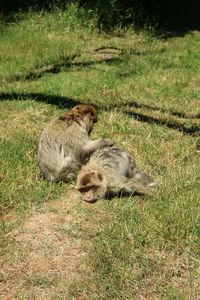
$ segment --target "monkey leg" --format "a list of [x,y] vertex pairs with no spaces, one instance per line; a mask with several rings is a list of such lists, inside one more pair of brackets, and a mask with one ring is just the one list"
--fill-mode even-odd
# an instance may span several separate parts
[[135,193],[143,195],[147,195],[151,196],[152,195],[150,189],[139,181],[133,178],[127,179],[127,177],[119,175],[117,179],[116,179],[111,178],[109,181],[108,188],[108,194],[113,195],[119,194],[121,193],[126,195],[128,194],[129,195]]
[[139,182],[143,185],[147,187],[152,187],[156,185],[154,178],[148,174],[144,172],[140,171],[136,169],[133,172],[133,173],[131,177],[135,180]]
[[121,188],[121,191],[129,194],[133,193],[137,193],[138,194],[152,196],[152,194],[150,190],[147,186],[143,184],[139,181],[136,179],[133,178],[129,179],[127,183]]

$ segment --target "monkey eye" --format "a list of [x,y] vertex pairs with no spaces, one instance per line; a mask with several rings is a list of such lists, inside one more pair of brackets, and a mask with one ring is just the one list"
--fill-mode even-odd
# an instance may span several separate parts
[[97,188],[94,186],[87,186],[89,187],[84,187],[77,189],[80,191],[78,192],[84,193],[92,189],[93,190]]
[[83,187],[85,188],[81,188],[77,189],[79,190],[79,192],[83,193],[88,191],[92,188],[90,187]]

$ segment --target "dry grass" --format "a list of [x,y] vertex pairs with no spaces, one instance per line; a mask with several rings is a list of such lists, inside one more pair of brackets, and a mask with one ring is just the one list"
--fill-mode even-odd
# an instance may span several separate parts
[[[88,26],[72,5],[73,12],[59,12],[52,14],[30,14],[20,22],[7,27],[0,38],[0,81],[5,84],[0,87],[0,186],[0,242],[1,248],[0,299],[163,299],[200,299],[199,274],[200,248],[199,213],[199,134],[200,130],[199,111],[199,68],[200,64],[199,47],[200,36],[198,32],[189,33],[182,37],[160,40],[145,32],[136,33],[132,30],[111,35],[100,33],[95,30],[95,20],[90,20]],[[43,180],[37,165],[37,146],[39,134],[45,123],[80,101],[96,104],[99,114],[99,121],[96,125],[92,134],[92,138],[108,137],[129,150],[136,159],[138,167],[151,173],[159,184],[152,199],[141,197],[115,198],[111,201],[100,201],[93,205],[82,203],[73,192],[73,184],[53,184]]]
[[[44,205],[39,209],[33,209],[23,218],[18,226],[7,233],[4,237],[8,241],[9,247],[9,251],[1,257],[0,263],[1,269],[0,295],[1,299],[24,299],[28,298],[35,299],[54,299],[54,297],[67,299],[70,288],[74,281],[82,281],[85,276],[84,274],[90,271],[84,262],[87,254],[91,246],[91,241],[88,237],[97,233],[99,229],[97,222],[99,218],[103,219],[104,215],[97,212],[94,218],[90,218],[87,214],[78,213],[76,207],[78,205],[94,214],[94,209],[87,208],[84,203],[81,205],[75,192],[71,192],[66,195],[64,199],[60,199]],[[12,214],[5,217],[6,223],[13,222],[16,216]]]

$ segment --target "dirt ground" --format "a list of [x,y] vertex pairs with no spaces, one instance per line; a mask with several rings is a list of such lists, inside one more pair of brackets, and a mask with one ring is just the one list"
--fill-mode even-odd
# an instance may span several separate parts
[[84,227],[87,231],[87,226],[90,226],[91,219],[86,215],[80,212],[74,212],[78,202],[72,192],[69,197],[48,203],[38,210],[34,209],[28,214],[17,228],[13,229],[8,233],[6,238],[11,241],[7,251],[0,259],[0,299],[4,300],[17,299],[69,299],[67,295],[71,286],[75,280],[81,279],[85,271],[84,258],[89,250],[90,244],[89,239],[86,243],[81,236],[81,231]]

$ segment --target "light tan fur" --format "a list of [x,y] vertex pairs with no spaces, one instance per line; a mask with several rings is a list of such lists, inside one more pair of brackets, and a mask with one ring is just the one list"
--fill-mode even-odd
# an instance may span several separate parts
[[46,125],[40,136],[38,148],[38,161],[40,169],[47,179],[51,181],[56,181],[62,179],[67,181],[75,178],[83,163],[87,161],[92,153],[97,149],[113,143],[110,139],[105,139],[91,140],[89,136],[92,130],[94,125],[97,121],[97,113],[94,107],[90,105],[81,104],[74,107],[68,112],[63,115],[56,118]]
[[114,195],[120,193],[131,194],[135,193],[147,195],[151,195],[150,187],[155,185],[154,179],[149,175],[145,173],[138,170],[133,159],[128,152],[124,150],[117,146],[113,145],[114,146],[108,146],[104,148],[99,149],[92,154],[89,161],[82,167],[78,175],[76,185],[76,189],[81,193],[84,200],[88,202],[94,202],[99,199],[101,199],[109,195]]

